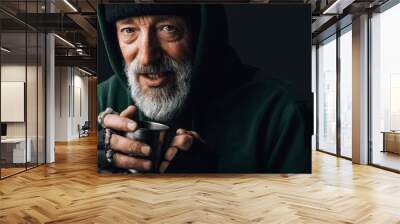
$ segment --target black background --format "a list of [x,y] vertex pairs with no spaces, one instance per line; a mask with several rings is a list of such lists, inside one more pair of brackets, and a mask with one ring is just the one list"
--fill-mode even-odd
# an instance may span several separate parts
[[[230,43],[237,52],[244,63],[261,68],[264,74],[286,80],[292,83],[297,96],[300,101],[306,101],[308,109],[312,111],[311,78],[311,10],[309,5],[282,5],[238,4],[225,5],[228,21],[229,35]],[[98,64],[97,68],[98,78],[98,83],[103,81],[113,74],[108,62],[108,60],[101,35],[98,35]]]

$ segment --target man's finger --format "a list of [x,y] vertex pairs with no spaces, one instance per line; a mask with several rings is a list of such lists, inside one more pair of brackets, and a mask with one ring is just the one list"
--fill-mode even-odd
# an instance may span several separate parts
[[204,143],[206,142],[200,137],[200,136],[197,132],[193,131],[188,131],[184,129],[177,129],[177,130],[176,134],[179,135],[184,134],[188,134],[192,136],[196,139]]
[[120,113],[120,116],[128,118],[133,118],[133,117],[137,110],[135,106],[131,105],[129,106],[125,109],[125,110]]
[[150,146],[147,145],[138,141],[123,137],[116,134],[112,134],[111,137],[110,146],[113,150],[121,152],[125,154],[131,154],[141,156],[146,156],[150,155]]
[[189,132],[187,130],[183,129],[179,128],[181,129],[177,129],[176,134],[180,135],[182,134],[186,134]]
[[115,130],[127,132],[135,131],[136,130],[138,126],[136,122],[128,118],[113,114],[109,114],[104,117],[104,124],[106,128],[110,128]]
[[174,147],[169,147],[166,152],[165,155],[165,160],[169,161],[173,161],[172,160],[175,156],[178,150],[178,148]]
[[173,139],[171,143],[171,147],[177,147],[178,149],[185,150],[189,150],[193,142],[193,136],[192,136],[188,134],[182,134],[180,135],[176,135]]
[[164,173],[168,167],[170,163],[169,161],[163,161],[160,165],[160,173]]
[[142,171],[146,171],[151,169],[151,161],[149,160],[141,159],[129,156],[119,153],[114,153],[114,163],[116,167],[127,169],[133,169]]

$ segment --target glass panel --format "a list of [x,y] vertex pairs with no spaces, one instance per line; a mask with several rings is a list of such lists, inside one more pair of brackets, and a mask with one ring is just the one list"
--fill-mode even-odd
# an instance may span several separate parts
[[327,42],[320,45],[318,49],[318,103],[319,107],[318,116],[319,121],[318,124],[318,149],[326,151],[332,153],[336,153],[336,38],[332,36],[332,40]]
[[[31,153],[29,146],[27,152],[25,108],[26,88],[26,82],[27,68],[26,64],[27,56],[26,34],[25,30],[15,30],[13,31],[2,29],[1,40],[1,47],[7,50],[1,50],[1,120],[3,127],[1,146],[1,154],[2,178],[16,173],[26,169],[26,163],[31,161]],[[2,18],[6,17],[3,13]]]
[[[316,98],[316,77],[317,73],[316,68],[317,70],[317,66],[316,57],[317,59],[316,52],[316,47],[314,44],[312,47],[312,84],[313,100],[313,104],[316,105],[317,105]],[[317,127],[316,129],[317,122],[316,118],[317,114],[316,113],[317,111],[316,106],[314,106],[313,111],[313,128],[314,132],[312,136],[312,149],[315,150],[316,148],[316,133]]]
[[[31,21],[39,17],[33,15],[39,13],[43,13],[45,9],[45,0],[40,1],[0,1],[0,7],[6,7],[11,10],[13,17],[0,12],[0,37],[2,47],[0,60],[1,68],[1,90],[2,96],[1,100],[2,124],[2,142],[0,150],[0,177],[4,177],[37,165],[45,162],[45,76],[44,72],[45,58],[45,34],[39,33],[30,26],[20,21],[27,21],[37,25],[37,21]],[[7,100],[3,99],[5,96]]]
[[27,135],[28,151],[31,150],[30,157],[31,157],[27,164],[28,168],[32,167],[37,165],[37,156],[38,158],[37,149],[37,128],[38,127],[37,122],[37,102],[37,89],[38,91],[37,84],[38,67],[37,65],[38,61],[38,57],[37,46],[38,37],[36,32],[31,32],[27,34],[28,42],[28,49],[27,78],[27,93],[26,97],[27,109]]
[[400,170],[400,103],[400,65],[399,61],[400,55],[400,30],[398,23],[400,20],[400,4],[399,4],[380,14],[374,15],[371,20],[372,30],[372,56],[371,93],[372,97],[371,102],[371,117],[372,123],[371,127],[372,141],[372,163],[398,170]]
[[340,103],[341,139],[341,155],[347,157],[352,158],[352,34],[351,30],[341,35],[340,40]]
[[[38,127],[38,65],[39,61],[38,54],[38,33],[34,30],[27,29],[27,52],[28,56],[27,67],[27,80],[26,84],[27,88],[26,100],[27,120],[27,142],[28,146],[26,150],[31,151],[30,156],[30,160],[27,164],[28,169],[29,168],[37,166],[38,162],[38,141],[37,137]],[[34,14],[38,13],[39,9],[38,2],[34,1],[32,2],[28,2],[27,9],[27,13]],[[29,20],[37,20],[39,17],[35,16]],[[37,21],[30,21],[36,25]]]

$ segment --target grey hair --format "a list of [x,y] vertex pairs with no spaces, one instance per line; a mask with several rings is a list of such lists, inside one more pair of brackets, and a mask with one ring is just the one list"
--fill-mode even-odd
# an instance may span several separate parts
[[[189,93],[191,85],[190,82],[192,67],[191,61],[184,61],[182,62],[175,60],[169,56],[163,55],[159,62],[145,66],[140,65],[138,59],[134,59],[129,65],[125,65],[125,73],[129,82],[130,89],[132,98],[138,108],[150,119],[158,121],[167,121],[172,119],[180,113],[183,108]],[[143,73],[156,73],[160,72],[164,73],[168,71],[173,71],[176,75],[176,81],[168,84],[163,87],[149,88],[145,93],[141,88],[136,78],[137,75]]]

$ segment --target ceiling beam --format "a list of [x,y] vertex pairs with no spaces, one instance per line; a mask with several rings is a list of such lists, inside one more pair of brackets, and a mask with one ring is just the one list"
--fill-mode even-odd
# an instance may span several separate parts
[[97,38],[97,31],[82,15],[73,13],[75,14],[67,14],[67,16],[83,29],[91,38]]
[[344,10],[345,9],[354,2],[356,1],[354,0],[337,0],[333,2],[330,4],[324,9],[322,14],[342,14]]
[[96,71],[96,59],[92,57],[88,56],[55,56],[55,65],[58,66],[76,66],[87,67],[92,70],[95,71]]

